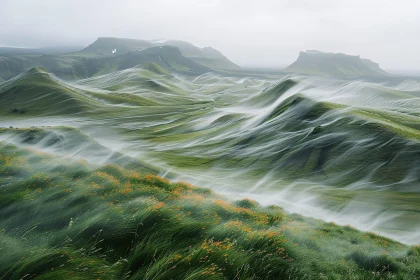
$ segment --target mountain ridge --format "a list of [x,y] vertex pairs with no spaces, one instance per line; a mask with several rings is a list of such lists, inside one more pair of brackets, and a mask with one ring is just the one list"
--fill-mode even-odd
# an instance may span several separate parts
[[138,39],[134,39],[110,37],[99,37],[94,42],[85,48],[75,53],[89,54],[93,55],[96,54],[104,55],[123,54],[130,52],[144,50],[149,48],[165,46],[177,47],[180,51],[182,55],[204,66],[219,69],[236,69],[241,67],[232,62],[218,50],[208,46],[203,48],[198,47],[188,42],[180,40],[152,41]]
[[[18,75],[24,71],[36,67],[43,67],[60,78],[67,80],[75,80],[126,69],[136,66],[144,62],[152,62],[169,71],[189,75],[198,75],[215,70],[224,69],[234,69],[241,68],[229,60],[219,51],[211,47],[199,48],[190,43],[182,41],[176,41],[154,42],[143,40],[108,37],[100,37],[85,48],[76,51],[65,53],[41,53],[37,52],[31,53],[22,52],[21,50],[13,51],[13,49],[3,53],[0,51],[0,82],[6,81]],[[166,61],[161,60],[163,56],[167,57]]]

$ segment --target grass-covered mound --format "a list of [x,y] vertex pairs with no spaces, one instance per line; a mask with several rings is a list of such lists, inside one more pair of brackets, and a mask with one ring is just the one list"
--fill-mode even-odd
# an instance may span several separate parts
[[170,182],[155,175],[138,171],[126,170],[114,165],[107,165],[95,169],[83,162],[59,158],[33,150],[20,149],[1,141],[0,148],[0,279],[416,279],[420,273],[420,248],[410,247],[370,233],[362,233],[348,226],[343,227],[286,213],[279,206],[263,207],[254,201],[244,200],[231,202],[207,189],[199,188],[180,182]]
[[43,68],[33,68],[0,85],[0,101],[2,105],[0,111],[0,115],[18,116],[25,117],[26,115],[33,116],[61,115],[82,114],[90,111],[99,109],[98,104],[76,90],[61,82]]

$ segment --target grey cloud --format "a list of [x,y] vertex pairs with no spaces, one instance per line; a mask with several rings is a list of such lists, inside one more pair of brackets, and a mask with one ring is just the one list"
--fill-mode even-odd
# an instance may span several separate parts
[[420,2],[408,0],[343,0],[339,1],[335,0],[284,0],[280,1],[268,0],[253,1],[247,0],[160,0],[146,1],[124,0],[116,1],[88,0],[0,0],[0,11],[0,45],[41,46],[63,44],[88,44],[100,36],[126,37],[144,39],[157,39],[162,38],[186,40],[201,46],[210,45],[220,50],[233,61],[243,66],[280,67],[291,63],[301,50],[311,49],[360,55],[378,62],[384,69],[420,69],[420,57],[417,52],[420,47]]

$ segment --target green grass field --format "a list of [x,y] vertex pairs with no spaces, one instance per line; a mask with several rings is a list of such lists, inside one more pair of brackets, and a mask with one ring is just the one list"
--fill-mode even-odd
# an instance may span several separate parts
[[[420,90],[402,90],[397,79],[383,78],[351,80],[238,69],[230,70],[208,69],[231,63],[211,48],[200,49],[182,42],[172,42],[173,46],[153,46],[149,41],[103,38],[82,51],[61,55],[7,55],[0,58],[0,279],[356,279],[420,279],[419,219],[420,183]],[[110,48],[119,43],[117,55],[110,55]]]
[[262,207],[257,202],[247,199],[232,201],[211,191],[182,182],[172,182],[141,170],[125,170],[115,165],[93,166],[81,161],[59,158],[31,149],[20,149],[2,141],[0,145],[0,230],[0,279],[356,279],[417,279],[420,274],[420,248],[410,247],[372,233],[363,233],[349,226],[341,226],[288,213],[276,206]]

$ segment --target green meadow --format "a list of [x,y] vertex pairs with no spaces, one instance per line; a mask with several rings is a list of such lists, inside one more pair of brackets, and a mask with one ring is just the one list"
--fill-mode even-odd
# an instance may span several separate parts
[[255,201],[247,199],[233,201],[206,189],[183,182],[173,182],[141,169],[131,170],[114,165],[95,166],[81,160],[65,159],[31,149],[24,149],[2,142],[0,146],[0,229],[0,279],[417,279],[420,272],[420,247],[405,245],[369,232],[361,232],[350,226],[341,226],[289,213],[276,205],[263,207]]
[[[377,72],[375,77],[345,76],[348,70],[340,68],[343,75],[334,77],[295,74],[261,69],[241,69],[213,48],[198,48],[186,42],[172,41],[162,44],[130,39],[100,38],[85,49],[65,54],[0,54],[0,280],[19,279],[346,279],[420,279],[420,196],[420,88],[402,78],[387,76],[371,62],[363,60],[364,68],[353,68],[354,75],[366,73],[366,65]],[[333,62],[325,69],[314,68],[312,72],[328,72],[336,69]],[[360,66],[359,57],[349,57],[356,65]]]

